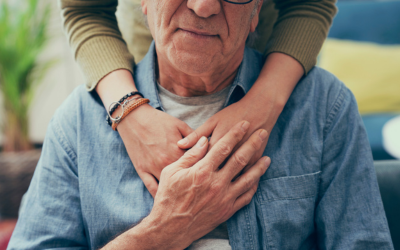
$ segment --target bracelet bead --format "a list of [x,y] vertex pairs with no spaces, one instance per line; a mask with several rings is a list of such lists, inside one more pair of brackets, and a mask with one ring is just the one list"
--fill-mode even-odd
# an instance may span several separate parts
[[112,129],[115,131],[117,131],[117,127],[120,122],[131,112],[135,109],[144,104],[149,103],[149,99],[143,98],[139,98],[128,104],[127,103],[126,112],[122,112],[124,113],[120,115],[122,116],[116,121],[113,121],[112,124]]
[[109,126],[112,126],[112,121],[110,116],[114,113],[114,112],[120,105],[122,103],[128,98],[132,96],[137,95],[141,96],[144,99],[143,94],[137,91],[132,91],[134,92],[131,92],[122,97],[118,102],[115,102],[115,105],[108,111],[109,115],[106,116],[106,121]]

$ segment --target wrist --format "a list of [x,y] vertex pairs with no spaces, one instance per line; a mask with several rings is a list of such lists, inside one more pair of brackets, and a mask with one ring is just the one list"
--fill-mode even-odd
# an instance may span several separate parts
[[107,110],[112,102],[118,101],[122,97],[128,93],[132,92],[137,91],[133,79],[132,74],[127,70],[123,69],[119,69],[110,73],[100,80],[95,89],[103,103],[103,104]]
[[[118,127],[118,131],[120,134],[122,136],[128,132],[130,130],[132,130],[132,125],[138,124],[139,120],[140,119],[149,115],[151,111],[155,110],[151,105],[147,104],[143,104],[131,112],[119,123]],[[122,112],[122,108],[121,110],[117,110],[116,109],[115,114],[119,114]]]
[[[117,124],[134,109],[141,105],[141,104],[138,103],[147,103],[150,101],[147,99],[145,99],[141,93],[136,91],[134,92],[130,92],[120,99],[111,103],[107,111],[108,111],[107,122],[110,126],[113,125]],[[117,111],[119,112],[114,112]]]
[[139,224],[128,230],[107,244],[102,250],[116,249],[125,250],[133,250],[137,249],[144,250],[159,249],[162,244],[159,240],[159,238],[157,234],[157,230],[154,230],[155,226],[154,222],[149,221],[146,216]]
[[287,93],[283,91],[280,91],[280,89],[275,83],[271,83],[268,79],[263,79],[259,78],[254,84],[253,86],[243,98],[242,101],[246,102],[255,107],[264,107],[267,109],[273,109],[277,111],[281,112],[286,104],[291,93]]
[[158,235],[159,230],[157,226],[152,220],[147,217],[146,217],[136,226],[128,231],[128,234],[130,238],[135,239],[135,241],[133,245],[140,246],[140,249],[158,249],[162,243],[162,239],[161,235]]
[[186,248],[181,245],[177,246],[176,243],[180,240],[177,241],[178,234],[177,236],[166,224],[161,223],[162,219],[158,219],[152,215],[152,213],[142,220],[140,224],[133,228],[128,231],[130,237],[135,239],[135,243],[132,245],[141,246],[141,247],[137,249],[157,249],[180,250]]
[[302,65],[296,60],[290,56],[280,53],[271,53],[267,58],[258,78],[245,97],[248,101],[255,102],[257,107],[269,107],[280,113],[282,111],[295,87],[300,80],[304,73]]

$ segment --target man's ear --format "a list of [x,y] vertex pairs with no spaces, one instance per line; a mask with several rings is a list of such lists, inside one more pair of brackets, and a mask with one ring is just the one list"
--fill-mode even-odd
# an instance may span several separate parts
[[143,14],[147,15],[147,0],[141,0],[141,5]]
[[[260,0],[257,7],[257,11],[253,18],[252,17],[250,28],[250,32],[254,32],[255,31],[259,21],[259,14],[261,10],[261,8],[263,4],[263,0]],[[145,0],[141,0],[143,1]]]

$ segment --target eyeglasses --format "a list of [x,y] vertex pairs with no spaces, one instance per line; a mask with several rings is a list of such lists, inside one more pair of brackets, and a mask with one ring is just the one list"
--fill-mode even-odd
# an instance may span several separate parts
[[254,0],[223,0],[226,2],[234,4],[247,4],[253,1]]

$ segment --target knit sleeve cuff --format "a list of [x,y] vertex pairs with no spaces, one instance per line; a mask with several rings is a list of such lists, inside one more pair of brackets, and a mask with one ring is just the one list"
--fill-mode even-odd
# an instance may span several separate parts
[[109,36],[95,36],[83,43],[76,52],[76,59],[82,70],[86,78],[87,83],[86,84],[88,91],[92,91],[100,80],[109,73],[118,69],[125,69],[129,71],[133,74],[133,69],[135,64],[133,56],[129,52],[126,44],[121,40],[115,37]]
[[312,19],[300,17],[298,18],[291,18],[285,19],[276,24],[273,32],[266,49],[265,54],[266,56],[274,52],[278,52],[286,54],[297,60],[303,67],[305,74],[307,74],[316,64],[316,59],[324,41],[326,38],[326,33],[319,23]]

